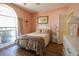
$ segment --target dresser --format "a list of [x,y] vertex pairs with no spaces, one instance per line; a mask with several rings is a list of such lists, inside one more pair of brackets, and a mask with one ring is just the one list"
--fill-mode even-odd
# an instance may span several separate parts
[[64,42],[63,43],[64,47],[63,52],[64,50],[64,55],[67,56],[79,56],[79,39],[77,37],[73,36],[67,36],[65,37],[64,38]]

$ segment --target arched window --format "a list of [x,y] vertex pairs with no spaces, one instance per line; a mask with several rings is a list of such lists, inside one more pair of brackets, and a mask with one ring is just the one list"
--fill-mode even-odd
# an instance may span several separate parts
[[17,30],[17,16],[14,10],[10,7],[4,4],[0,4],[0,44],[2,44],[10,42],[14,42],[16,38]]

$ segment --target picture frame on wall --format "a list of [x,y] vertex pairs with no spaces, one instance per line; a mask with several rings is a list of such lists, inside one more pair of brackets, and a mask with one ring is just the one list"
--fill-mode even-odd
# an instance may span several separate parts
[[48,24],[48,16],[39,16],[37,19],[37,23],[40,24]]

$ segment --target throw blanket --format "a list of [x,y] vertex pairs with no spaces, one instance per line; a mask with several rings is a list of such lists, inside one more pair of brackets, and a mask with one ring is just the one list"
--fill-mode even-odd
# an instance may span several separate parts
[[15,40],[16,44],[20,46],[26,48],[24,49],[32,50],[36,51],[36,54],[40,55],[44,55],[46,50],[45,47],[45,43],[43,38],[42,37],[32,36],[23,36]]

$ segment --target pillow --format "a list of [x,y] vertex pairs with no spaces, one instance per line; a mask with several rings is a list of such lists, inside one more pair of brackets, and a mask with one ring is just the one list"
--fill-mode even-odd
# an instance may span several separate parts
[[38,29],[37,28],[36,33],[41,33],[42,31],[42,29]]
[[36,31],[36,33],[47,34],[49,33],[49,29],[47,28],[38,28]]
[[42,33],[41,31],[42,34],[47,34],[49,30],[50,29],[42,29]]

